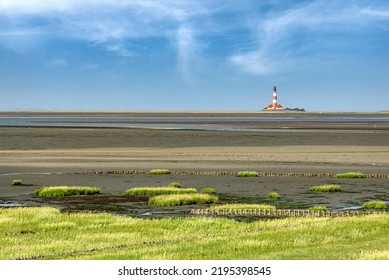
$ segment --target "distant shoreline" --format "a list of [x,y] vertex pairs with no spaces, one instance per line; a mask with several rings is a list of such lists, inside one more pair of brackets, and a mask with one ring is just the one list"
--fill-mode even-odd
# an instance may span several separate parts
[[232,110],[0,110],[0,116],[6,114],[22,114],[26,113],[31,114],[91,114],[95,113],[102,114],[235,114],[286,114],[290,113],[295,114],[364,114],[389,114],[389,110],[377,111],[306,111],[284,110],[247,110],[243,111],[237,110],[238,111]]

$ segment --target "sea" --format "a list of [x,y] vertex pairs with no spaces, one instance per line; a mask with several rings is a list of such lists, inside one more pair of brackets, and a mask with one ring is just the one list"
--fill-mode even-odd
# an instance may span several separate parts
[[303,128],[307,131],[315,127],[319,128],[324,126],[329,127],[337,127],[344,125],[353,129],[364,128],[389,130],[389,114],[385,113],[351,113],[345,114],[327,113],[280,113],[270,114],[242,113],[137,113],[53,113],[36,113],[0,112],[0,127],[62,127],[85,128],[132,128],[155,129],[203,130],[242,131],[289,131]]

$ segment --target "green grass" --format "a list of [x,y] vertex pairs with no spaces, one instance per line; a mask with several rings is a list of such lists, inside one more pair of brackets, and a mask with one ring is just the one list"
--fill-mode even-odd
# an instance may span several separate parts
[[12,181],[12,186],[18,185],[22,185],[22,180],[18,179],[16,179]]
[[177,182],[173,182],[169,184],[168,187],[179,188],[181,187],[181,184]]
[[154,170],[150,170],[149,173],[149,174],[154,175],[166,175],[171,174],[171,171],[170,171],[166,169],[152,169]]
[[383,201],[378,200],[375,200],[367,202],[362,205],[362,209],[386,209],[388,208],[386,203]]
[[215,194],[216,192],[217,191],[213,188],[209,187],[204,187],[206,188],[201,189],[201,193],[210,194]]
[[138,187],[140,188],[135,188],[127,189],[124,193],[124,195],[148,195],[148,196],[152,195],[173,194],[183,194],[196,193],[197,191],[196,189],[192,188],[184,188],[164,187]]
[[91,187],[69,186],[50,186],[48,187],[43,187],[36,190],[35,190],[34,194],[41,197],[46,196],[61,196],[80,195],[90,195],[99,194],[100,192],[99,188]]
[[308,208],[309,211],[327,211],[327,207],[325,206],[316,206]]
[[219,210],[244,210],[248,209],[267,210],[276,210],[276,206],[272,205],[264,204],[225,204],[221,205],[215,205],[210,207],[210,209]]
[[239,171],[241,172],[237,172],[236,176],[239,177],[257,177],[259,176],[258,172],[254,171]]
[[174,194],[170,195],[162,195],[151,197],[149,200],[149,205],[164,207],[169,206],[176,206],[194,204],[203,204],[216,203],[218,202],[218,198],[216,196],[212,196],[208,194]]
[[269,198],[276,199],[280,199],[281,198],[279,194],[276,192],[270,192],[268,195]]
[[53,259],[90,260],[94,259],[129,260],[247,260],[269,259],[274,260],[315,260],[319,259],[330,260],[379,259],[389,260],[389,248],[382,244],[389,244],[389,215],[382,214],[351,217],[306,217],[256,221],[246,223],[224,218],[209,218],[199,217],[188,219],[140,219],[102,213],[69,213],[63,214],[57,209],[41,207],[0,209],[0,260],[42,255],[48,255],[43,259]]
[[321,185],[319,186],[314,186],[310,188],[310,191],[319,192],[339,192],[341,191],[341,187],[338,185]]
[[336,178],[365,178],[366,176],[365,174],[358,172],[349,172],[345,173],[340,173],[336,174]]

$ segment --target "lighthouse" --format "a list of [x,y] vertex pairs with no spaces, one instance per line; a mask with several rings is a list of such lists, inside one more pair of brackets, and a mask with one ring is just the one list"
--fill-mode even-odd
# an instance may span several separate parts
[[277,90],[276,86],[274,86],[273,91],[273,99],[272,103],[268,105],[265,109],[268,110],[282,110],[283,108],[281,104],[277,103]]

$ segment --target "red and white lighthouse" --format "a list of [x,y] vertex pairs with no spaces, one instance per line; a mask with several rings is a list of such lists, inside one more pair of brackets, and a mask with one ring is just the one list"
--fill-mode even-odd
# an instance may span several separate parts
[[282,105],[277,103],[277,91],[276,86],[274,86],[273,91],[273,99],[272,104],[270,104],[264,109],[269,110],[281,110],[283,109]]

